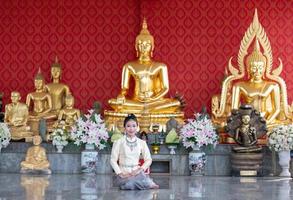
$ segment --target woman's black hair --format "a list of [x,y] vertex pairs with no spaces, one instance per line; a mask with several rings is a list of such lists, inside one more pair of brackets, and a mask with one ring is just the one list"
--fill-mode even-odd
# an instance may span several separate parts
[[127,122],[131,120],[135,121],[138,125],[138,122],[137,117],[133,114],[129,114],[127,115],[129,116],[125,117],[124,122],[124,127],[125,127]]

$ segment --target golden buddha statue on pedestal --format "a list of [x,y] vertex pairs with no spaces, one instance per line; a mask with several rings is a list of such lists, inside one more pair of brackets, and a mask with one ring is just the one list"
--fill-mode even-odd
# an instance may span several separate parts
[[[286,84],[284,80],[279,76],[282,71],[282,63],[279,58],[280,63],[279,67],[272,71],[273,58],[270,43],[262,25],[259,22],[256,9],[253,21],[246,32],[241,42],[240,50],[238,56],[238,60],[239,70],[234,67],[231,62],[232,58],[229,61],[228,69],[229,71],[222,84],[222,90],[221,95],[212,96],[212,120],[218,126],[220,131],[226,124],[227,118],[230,114],[232,109],[238,109],[241,104],[251,104],[255,109],[261,113],[261,116],[265,118],[269,129],[275,125],[287,123],[291,122],[292,114],[289,105],[288,107]],[[248,53],[249,47],[254,43],[253,49],[251,53]],[[262,54],[261,46],[264,49]],[[247,75],[244,74],[247,70]]]
[[38,172],[46,174],[51,174],[51,170],[49,169],[50,165],[49,161],[47,159],[46,152],[45,148],[44,148],[41,146],[40,145],[42,141],[41,136],[37,135],[36,134],[33,138],[33,146],[28,149],[26,154],[25,161],[22,161],[21,164],[21,173],[33,173]]
[[26,104],[19,102],[21,98],[20,93],[16,91],[12,91],[14,92],[11,92],[11,101],[12,103],[6,105],[5,108],[5,112],[4,121],[9,127],[11,135],[12,140],[19,140],[24,138],[28,138],[27,139],[32,137],[33,133],[30,129],[30,128],[27,124],[29,114],[28,112],[28,108]]
[[34,82],[36,91],[28,94],[27,96],[26,103],[29,109],[32,103],[32,111],[30,111],[29,115],[29,119],[28,121],[34,133],[37,134],[39,133],[39,120],[42,118],[46,120],[47,124],[47,128],[48,130],[52,129],[52,126],[57,118],[57,117],[56,113],[51,113],[52,107],[52,102],[51,95],[44,90],[45,82],[43,75],[42,75],[40,69],[39,71],[35,78]]
[[60,83],[61,74],[62,70],[61,71],[61,66],[58,62],[58,59],[56,55],[55,61],[56,62],[52,64],[51,69],[51,76],[53,80],[53,82],[48,84],[45,86],[45,90],[51,95],[52,101],[52,108],[51,112],[55,112],[58,114],[59,111],[64,107],[65,101],[65,97],[70,94],[71,94],[70,90],[68,86],[62,83]]
[[65,128],[66,130],[70,130],[71,128],[79,117],[80,117],[80,112],[79,110],[74,108],[74,97],[71,95],[69,95],[65,97],[65,107],[59,111],[58,120],[55,126],[57,128]]
[[[175,117],[179,122],[183,122],[184,113],[182,111],[182,104],[177,98],[166,98],[165,96],[169,90],[168,70],[166,64],[158,62],[152,59],[154,47],[154,37],[148,32],[146,20],[144,19],[141,32],[136,38],[135,47],[138,59],[127,63],[123,66],[121,86],[121,91],[117,98],[108,100],[109,104],[115,111],[105,111],[105,119],[108,126],[111,126],[118,122],[118,128],[122,128],[122,119],[130,113],[135,113],[139,118],[141,130],[148,130],[152,123],[158,123],[164,125],[170,117]],[[134,78],[134,91],[129,91],[131,78]]]

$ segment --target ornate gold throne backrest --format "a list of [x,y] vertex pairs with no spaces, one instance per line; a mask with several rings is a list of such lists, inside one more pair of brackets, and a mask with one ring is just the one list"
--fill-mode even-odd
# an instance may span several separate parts
[[284,114],[287,118],[291,118],[291,111],[289,108],[287,98],[287,90],[285,81],[279,76],[282,72],[283,66],[282,62],[280,58],[278,59],[280,63],[276,69],[272,70],[273,60],[272,52],[270,43],[268,38],[263,27],[260,23],[258,19],[257,9],[256,8],[253,20],[246,32],[241,42],[240,49],[238,55],[237,63],[239,67],[238,69],[233,66],[231,61],[233,57],[230,58],[227,68],[226,76],[222,84],[221,94],[212,97],[212,112],[213,118],[220,118],[226,116],[226,113],[231,111],[230,103],[231,99],[231,89],[233,82],[243,79],[247,70],[245,68],[245,58],[248,53],[248,49],[255,38],[257,38],[259,42],[263,49],[263,53],[267,60],[265,72],[265,79],[274,81],[278,83],[280,87],[281,93],[281,114]]

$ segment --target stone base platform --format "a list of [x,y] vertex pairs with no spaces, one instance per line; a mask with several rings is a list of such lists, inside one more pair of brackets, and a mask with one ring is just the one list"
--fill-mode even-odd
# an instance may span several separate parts
[[[189,175],[190,173],[188,167],[188,152],[184,147],[180,146],[176,151],[176,155],[170,155],[169,150],[166,145],[162,145],[159,154],[152,154],[153,162],[151,169],[151,174],[182,175]],[[81,173],[81,152],[82,148],[71,144],[65,147],[63,153],[58,153],[55,147],[52,144],[44,143],[41,145],[47,149],[47,155],[51,165],[52,174],[59,173],[72,174]],[[207,156],[207,162],[205,172],[206,175],[211,176],[231,176],[231,153],[232,145],[219,144],[221,145],[217,145],[216,149],[211,151],[205,149]],[[12,142],[7,148],[3,149],[0,155],[0,173],[20,173],[20,164],[25,158],[25,154],[28,148],[32,144],[21,142]],[[260,173],[261,176],[279,175],[280,169],[277,163],[277,156],[271,153],[271,151],[265,146],[263,149],[263,168]],[[110,157],[111,149],[109,148],[99,152],[99,161],[97,167],[97,174],[113,174],[113,171],[110,165]],[[291,167],[291,172],[292,171],[292,164]]]

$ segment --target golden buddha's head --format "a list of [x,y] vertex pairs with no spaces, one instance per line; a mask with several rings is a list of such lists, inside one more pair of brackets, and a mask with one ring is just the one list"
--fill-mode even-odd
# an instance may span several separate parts
[[73,107],[74,105],[74,97],[71,95],[67,95],[65,98],[65,103],[66,107]]
[[137,57],[140,55],[150,56],[152,57],[154,46],[154,40],[153,36],[149,33],[147,26],[147,23],[145,18],[144,18],[141,31],[140,34],[136,37],[136,41],[135,48],[137,53]]
[[20,93],[16,91],[12,91],[14,92],[11,92],[11,102],[14,103],[18,103],[21,98]]
[[266,58],[262,53],[260,49],[259,43],[257,38],[256,37],[254,48],[252,53],[248,56],[246,60],[246,64],[248,72],[248,76],[254,80],[256,80],[257,81],[262,79],[264,75],[266,67]]
[[35,87],[38,91],[39,90],[43,88],[45,83],[45,80],[41,72],[40,67],[39,70],[36,76],[35,77],[34,81]]
[[40,145],[42,141],[42,140],[41,136],[37,135],[36,135],[34,136],[33,137],[33,144],[36,145]]
[[55,60],[56,61],[52,64],[51,69],[51,77],[54,79],[59,79],[61,75],[61,66],[59,62],[58,63],[58,58],[56,55]]

